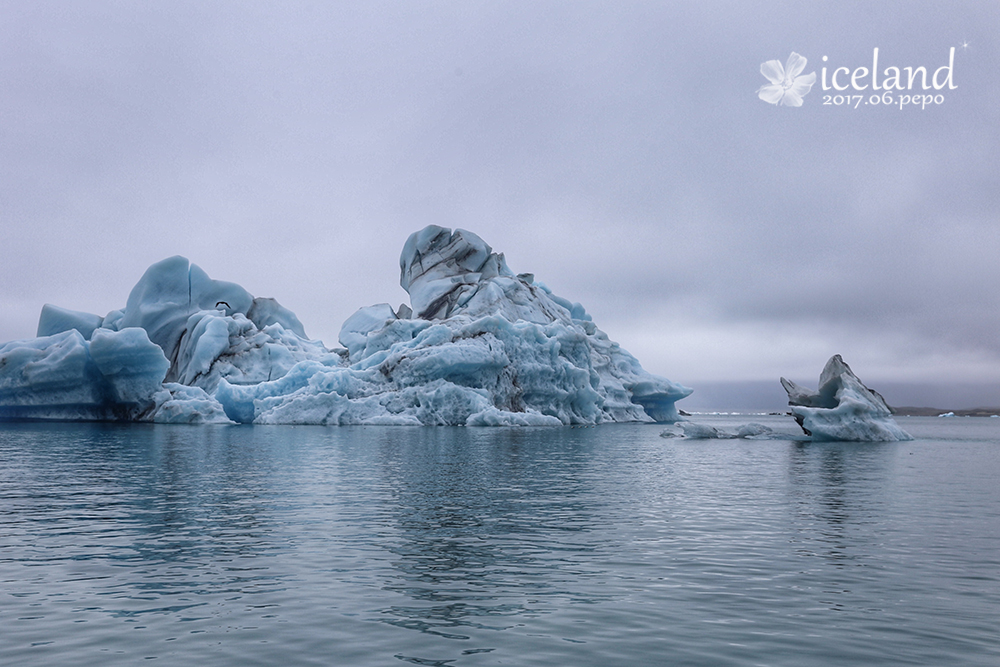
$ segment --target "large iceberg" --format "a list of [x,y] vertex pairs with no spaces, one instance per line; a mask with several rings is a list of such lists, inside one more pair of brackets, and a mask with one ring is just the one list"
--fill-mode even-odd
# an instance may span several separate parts
[[826,364],[820,377],[818,390],[814,392],[804,388],[784,378],[780,380],[789,397],[792,415],[805,433],[815,441],[899,441],[912,440],[911,436],[901,429],[892,417],[892,412],[882,396],[862,383],[838,354],[834,355]]
[[394,309],[386,303],[362,308],[344,322],[336,350],[308,338],[299,319],[273,299],[254,297],[237,284],[214,280],[184,257],[172,257],[151,266],[130,293],[126,306],[103,317],[46,305],[39,320],[38,338],[0,345],[0,419],[107,419],[180,423],[227,422],[274,424],[547,425],[639,421],[674,422],[680,418],[674,403],[692,390],[645,372],[636,359],[598,329],[582,306],[556,296],[530,274],[513,274],[503,257],[472,232],[430,226],[408,237],[400,258],[400,282],[411,302]]

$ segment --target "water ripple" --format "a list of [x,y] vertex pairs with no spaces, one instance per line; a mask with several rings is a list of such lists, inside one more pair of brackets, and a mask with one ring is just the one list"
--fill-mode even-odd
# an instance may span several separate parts
[[1000,663],[995,629],[1000,621],[1000,420],[912,420],[905,426],[918,440],[885,444],[663,440],[656,426],[559,429],[169,427],[78,424],[4,424],[0,435],[0,664],[125,665],[148,659],[175,665],[348,665],[619,664],[721,665],[934,664],[993,665]]

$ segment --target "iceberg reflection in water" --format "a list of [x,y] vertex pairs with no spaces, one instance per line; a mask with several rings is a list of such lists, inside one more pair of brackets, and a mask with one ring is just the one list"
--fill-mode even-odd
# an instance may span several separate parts
[[[8,424],[0,427],[0,628],[0,664],[117,665],[154,657],[157,665],[306,665],[669,664],[674,665],[997,664],[996,627],[1000,605],[1000,492],[993,481],[998,471],[999,420],[907,418],[900,422],[917,440],[901,443],[808,443],[785,441],[663,439],[657,425],[516,429]],[[753,416],[778,431],[797,428],[789,418]],[[746,416],[708,418],[712,425],[733,431]]]

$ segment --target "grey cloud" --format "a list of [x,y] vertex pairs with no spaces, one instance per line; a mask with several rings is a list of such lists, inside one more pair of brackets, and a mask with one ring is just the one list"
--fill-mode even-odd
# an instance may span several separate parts
[[[148,263],[182,253],[219,278],[241,282],[254,293],[274,296],[298,313],[310,333],[333,343],[341,321],[360,305],[406,298],[397,284],[396,256],[408,233],[429,223],[470,228],[507,255],[514,270],[532,271],[559,292],[588,306],[612,337],[627,339],[635,322],[683,309],[707,327],[835,324],[844,339],[907,337],[923,349],[967,349],[997,356],[998,222],[998,55],[992,39],[1000,14],[995,3],[916,3],[834,4],[480,4],[172,3],[168,5],[4,3],[5,39],[0,46],[0,279],[0,340],[31,335],[42,302],[101,312],[120,305]],[[817,71],[825,54],[834,62],[863,65],[876,45],[890,62],[935,65],[965,39],[971,46],[956,55],[956,89],[941,107],[925,110],[824,107],[818,83],[801,109],[775,108],[756,99],[760,62],[798,50]],[[709,349],[691,349],[687,355],[705,358],[706,377],[719,377]]]

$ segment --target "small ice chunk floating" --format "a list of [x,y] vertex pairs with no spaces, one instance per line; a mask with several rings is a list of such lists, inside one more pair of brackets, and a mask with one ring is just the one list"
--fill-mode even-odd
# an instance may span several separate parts
[[762,424],[753,422],[739,426],[735,432],[728,431],[712,426],[688,421],[684,421],[659,433],[662,438],[684,438],[694,440],[709,440],[742,439],[753,440],[786,439],[784,434],[776,433],[770,428]]
[[911,436],[900,428],[892,417],[891,410],[882,396],[862,383],[838,354],[834,355],[826,364],[820,377],[818,390],[814,392],[804,388],[784,378],[780,380],[788,395],[792,415],[803,430],[814,441],[899,441],[912,440]]
[[130,294],[126,306],[103,317],[47,305],[42,309],[36,338],[0,344],[0,419],[151,421],[177,423],[469,425],[549,425],[618,422],[673,422],[680,419],[675,404],[692,390],[644,371],[637,360],[599,330],[581,305],[556,296],[530,274],[514,274],[500,255],[473,232],[430,226],[408,237],[400,258],[400,282],[412,302],[394,309],[386,303],[362,308],[345,322],[338,338],[342,348],[328,349],[319,341],[309,339],[296,316],[273,299],[254,297],[237,284],[214,280],[184,257],[172,257],[150,266]]

